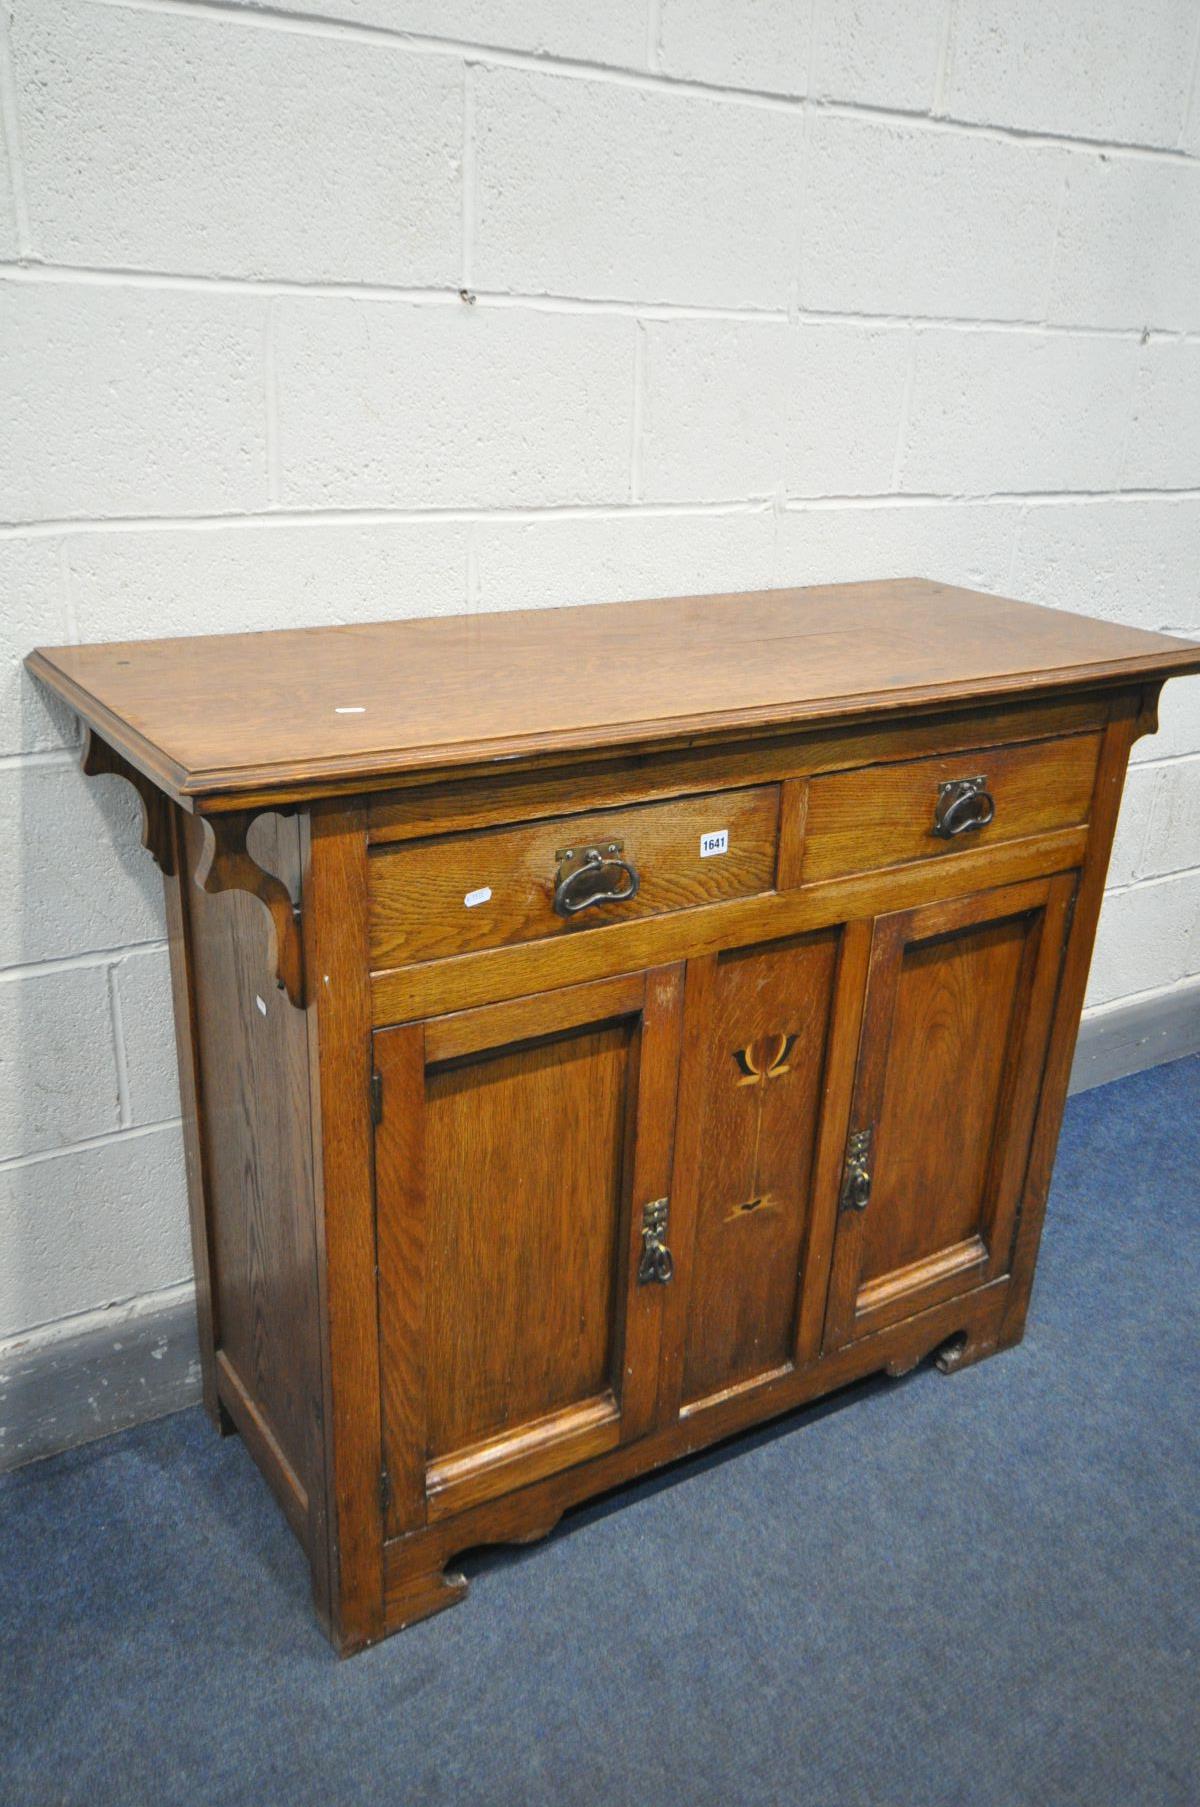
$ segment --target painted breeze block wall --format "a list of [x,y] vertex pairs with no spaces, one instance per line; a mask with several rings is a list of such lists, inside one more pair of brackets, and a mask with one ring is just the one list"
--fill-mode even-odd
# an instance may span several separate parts
[[[48,709],[18,664],[33,643],[224,631],[905,574],[926,575],[1171,632],[1200,633],[1200,7],[1187,0],[422,0],[39,0],[0,0],[0,1344],[24,1356],[100,1325],[120,1327],[187,1301],[189,1257],[162,909],[156,869],[138,847],[131,793],[78,775],[75,722]],[[1200,683],[1169,686],[1159,738],[1141,742],[1119,834],[1089,995],[1093,1014],[1200,992]]]

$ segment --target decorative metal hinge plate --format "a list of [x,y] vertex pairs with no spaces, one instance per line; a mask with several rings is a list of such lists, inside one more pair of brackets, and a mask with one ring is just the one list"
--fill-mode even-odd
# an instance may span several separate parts
[[665,1284],[670,1281],[673,1273],[673,1257],[665,1241],[668,1224],[669,1199],[663,1197],[645,1204],[642,1210],[642,1251],[637,1274],[638,1284],[656,1283]]
[[870,1162],[872,1130],[868,1128],[851,1134],[848,1141],[839,1207],[844,1210],[865,1210],[869,1202],[871,1186]]

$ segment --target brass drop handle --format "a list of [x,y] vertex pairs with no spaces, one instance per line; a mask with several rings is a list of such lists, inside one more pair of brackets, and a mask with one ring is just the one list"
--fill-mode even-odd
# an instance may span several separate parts
[[840,1201],[841,1210],[864,1211],[870,1202],[871,1182],[870,1161],[872,1130],[869,1128],[852,1133],[848,1140]]
[[609,903],[629,901],[638,893],[640,876],[635,866],[623,858],[623,843],[618,840],[576,849],[570,848],[557,852],[558,865],[553,902],[554,912],[565,918],[570,918],[589,908]]
[[981,775],[944,782],[940,787],[934,813],[932,833],[940,838],[951,839],[968,832],[981,830],[993,821],[996,811],[995,800],[987,788],[987,776]]
[[668,1220],[669,1200],[664,1197],[643,1205],[641,1234],[642,1250],[637,1273],[638,1284],[656,1283],[665,1285],[671,1280],[674,1270],[673,1256],[665,1241]]

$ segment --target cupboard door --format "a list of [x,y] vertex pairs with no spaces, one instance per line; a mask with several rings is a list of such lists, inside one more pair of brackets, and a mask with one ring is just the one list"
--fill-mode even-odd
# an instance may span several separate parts
[[874,929],[858,1065],[845,1153],[825,1338],[827,1351],[1007,1273],[1075,877],[1065,874],[878,918]]
[[393,1536],[599,1453],[650,1429],[656,1414],[662,1284],[638,1274],[645,1249],[644,1208],[669,1193],[683,969],[667,969],[575,987],[378,1032],[373,1041],[382,1102],[375,1144],[381,1357],[388,1534]]
[[[668,1392],[671,1407],[686,1414],[727,1393],[762,1384],[794,1364],[801,1334],[813,1217],[811,1206],[832,1043],[849,1035],[849,1066],[857,1037],[849,1028],[854,999],[836,1009],[845,930],[835,928],[697,959],[688,968],[679,1132],[673,1203],[679,1241],[679,1287],[669,1303]],[[813,1354],[824,1303],[823,1282],[814,1296]],[[843,1097],[834,1158],[840,1153],[847,1104]]]

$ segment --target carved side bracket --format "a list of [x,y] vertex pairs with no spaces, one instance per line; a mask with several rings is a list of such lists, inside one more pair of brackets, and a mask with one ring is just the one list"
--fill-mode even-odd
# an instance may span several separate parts
[[1141,695],[1139,712],[1135,722],[1133,736],[1134,740],[1146,735],[1155,735],[1158,730],[1158,707],[1160,695],[1165,679],[1144,685]]
[[165,875],[172,876],[174,869],[169,798],[145,775],[129,763],[89,727],[85,727],[80,766],[88,777],[107,774],[119,776],[129,782],[138,793],[142,804],[143,822],[141,841]]
[[247,849],[247,834],[258,811],[239,811],[201,817],[205,842],[194,874],[197,887],[209,893],[236,890],[246,891],[258,899],[269,912],[272,932],[271,961],[279,987],[285,990],[293,1006],[304,1008],[303,948],[300,927],[300,912],[284,882],[258,865]]

